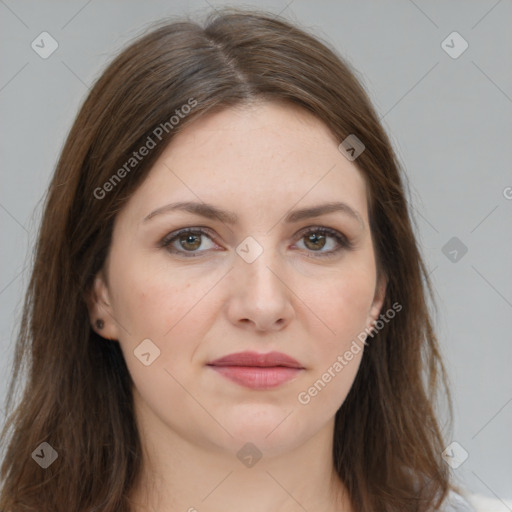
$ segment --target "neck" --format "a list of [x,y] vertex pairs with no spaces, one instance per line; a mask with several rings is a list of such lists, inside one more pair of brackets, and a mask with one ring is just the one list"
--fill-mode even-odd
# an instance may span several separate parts
[[246,512],[301,512],[305,511],[352,512],[345,488],[334,470],[332,455],[334,418],[311,438],[285,453],[266,451],[256,463],[258,452],[250,445],[238,457],[236,453],[243,444],[236,443],[234,454],[217,446],[189,439],[153,418],[149,429],[147,407],[134,392],[136,409],[146,408],[144,415],[137,415],[139,431],[143,448],[143,470],[139,482],[129,495],[134,512],[204,512],[242,510]]

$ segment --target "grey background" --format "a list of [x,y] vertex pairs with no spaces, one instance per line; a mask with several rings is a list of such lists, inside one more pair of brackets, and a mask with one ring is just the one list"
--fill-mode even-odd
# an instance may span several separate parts
[[[242,6],[261,7],[288,17],[334,45],[357,69],[383,121],[408,176],[417,233],[436,291],[439,308],[436,326],[452,382],[455,408],[454,439],[470,454],[467,460],[452,473],[470,491],[501,499],[512,499],[512,379],[511,375],[512,347],[512,187],[511,159],[512,123],[512,60],[512,1],[315,1],[256,1]],[[41,200],[72,121],[91,84],[114,54],[155,20],[174,14],[193,13],[200,15],[223,2],[187,1],[28,1],[0,0],[1,73],[0,78],[0,145],[2,157],[0,200],[1,244],[0,288],[0,399],[3,403],[14,350],[14,337],[40,215]],[[42,31],[48,31],[60,46],[48,59],[42,59],[31,47],[31,43]],[[452,31],[458,31],[470,46],[457,60],[450,57],[440,45]],[[454,263],[443,252],[444,245],[456,236],[469,250]]]

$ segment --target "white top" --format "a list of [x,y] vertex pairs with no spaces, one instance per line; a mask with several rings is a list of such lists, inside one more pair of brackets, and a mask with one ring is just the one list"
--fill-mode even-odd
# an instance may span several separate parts
[[438,512],[476,512],[475,508],[464,498],[460,495],[454,491],[450,491],[450,492]]

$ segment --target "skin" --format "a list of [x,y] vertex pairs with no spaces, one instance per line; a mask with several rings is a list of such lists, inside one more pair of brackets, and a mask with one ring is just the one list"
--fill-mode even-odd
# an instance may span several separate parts
[[[147,178],[116,217],[109,255],[94,284],[90,305],[91,323],[101,317],[106,325],[99,333],[107,340],[118,340],[134,383],[134,403],[144,451],[144,477],[131,495],[136,511],[240,511],[251,512],[321,510],[353,510],[333,469],[332,442],[335,413],[345,400],[358,370],[363,349],[305,406],[296,398],[322,376],[379,315],[385,295],[385,280],[377,280],[375,255],[369,226],[365,181],[359,169],[338,151],[338,142],[325,125],[303,109],[280,103],[258,103],[209,114],[185,127],[166,148]],[[245,350],[260,352],[281,351],[293,357],[305,367],[296,378],[272,390],[252,390],[233,383],[205,365],[218,357]],[[235,212],[240,220],[234,225],[178,210],[143,219],[158,208],[175,201],[200,201]],[[331,201],[344,201],[361,216],[359,221],[342,212],[334,212],[288,225],[281,221],[289,211]],[[353,249],[346,249],[329,234],[323,241],[309,242],[306,227],[332,227],[353,242]],[[199,235],[190,242],[184,236],[171,242],[178,255],[158,243],[167,235],[181,228],[208,227],[210,235]],[[235,249],[250,235],[264,250],[251,264],[238,255]],[[147,367],[133,353],[143,339],[150,339],[161,354]],[[257,447],[263,456],[253,467],[245,467],[236,454],[248,441]],[[339,247],[339,251],[331,258],[320,256]]]

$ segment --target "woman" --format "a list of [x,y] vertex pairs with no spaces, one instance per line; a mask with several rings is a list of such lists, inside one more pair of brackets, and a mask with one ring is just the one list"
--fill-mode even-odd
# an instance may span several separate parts
[[9,403],[24,360],[30,364],[24,398],[9,417],[2,438],[13,428],[2,467],[2,511],[219,511],[397,511],[470,510],[451,485],[449,471],[441,455],[445,446],[434,408],[437,386],[446,380],[426,302],[430,284],[413,233],[401,175],[395,155],[364,90],[347,64],[321,42],[284,20],[258,12],[226,10],[209,18],[204,28],[188,21],[166,23],[133,43],[112,62],[90,92],[70,132],[49,189],[19,336]]

